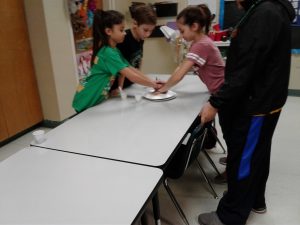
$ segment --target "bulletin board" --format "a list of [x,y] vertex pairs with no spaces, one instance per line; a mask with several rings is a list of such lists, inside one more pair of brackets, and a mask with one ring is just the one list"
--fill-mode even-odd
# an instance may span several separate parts
[[300,26],[300,1],[298,0],[289,0],[292,4],[294,8],[296,16],[293,22],[293,25],[298,26]]
[[296,54],[300,54],[300,1],[298,0],[289,0],[292,4],[294,8],[296,16],[292,24],[292,53]]

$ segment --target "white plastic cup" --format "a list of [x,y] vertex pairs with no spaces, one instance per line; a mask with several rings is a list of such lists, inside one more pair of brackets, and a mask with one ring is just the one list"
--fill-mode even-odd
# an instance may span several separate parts
[[128,99],[127,98],[127,95],[125,91],[122,91],[124,90],[120,87],[118,87],[120,95],[121,95],[121,99],[124,100]]
[[45,135],[45,131],[43,130],[37,130],[32,133],[34,140],[37,144],[39,144],[45,141],[46,139]]
[[121,97],[122,100],[126,100],[127,98],[127,94],[123,91],[124,92],[120,93]]
[[143,95],[137,94],[134,95],[136,101],[139,102],[141,100],[142,96]]

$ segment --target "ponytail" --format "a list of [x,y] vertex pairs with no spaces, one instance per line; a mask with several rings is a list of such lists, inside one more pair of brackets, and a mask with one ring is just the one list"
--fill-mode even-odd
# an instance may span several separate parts
[[203,14],[205,18],[205,34],[208,34],[210,29],[212,20],[214,19],[214,14],[213,16],[210,10],[206,4],[201,4],[199,5],[198,6],[200,10],[201,14]]
[[111,28],[115,25],[117,24],[121,24],[124,20],[124,15],[119,12],[114,10],[110,10],[106,11],[97,9],[94,14],[93,27],[93,52],[91,62],[91,67],[94,63],[94,60],[99,50],[104,46],[109,44],[109,38],[105,31],[106,28]]
[[205,35],[206,34],[208,34],[211,24],[212,21],[214,17],[212,16],[211,12],[207,6],[208,5],[202,4],[195,6],[189,6],[184,9],[178,14],[177,19],[178,20],[182,18],[183,18],[183,22],[189,26],[192,26],[193,23],[198,23],[202,29],[204,28]]
[[103,26],[102,21],[103,21],[102,18],[103,18],[105,13],[103,10],[99,10],[97,9],[94,14],[93,27],[93,52],[91,62],[91,67],[94,63],[94,60],[97,53],[100,49],[103,43],[106,42],[107,37],[108,36],[104,34],[106,33],[101,31],[105,29],[102,29]]

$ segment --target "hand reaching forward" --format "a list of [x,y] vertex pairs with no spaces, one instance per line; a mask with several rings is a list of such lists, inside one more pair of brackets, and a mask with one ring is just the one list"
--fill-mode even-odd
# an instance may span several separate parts
[[167,82],[160,80],[156,79],[155,82],[156,84],[155,91],[157,91],[162,88],[165,84]]

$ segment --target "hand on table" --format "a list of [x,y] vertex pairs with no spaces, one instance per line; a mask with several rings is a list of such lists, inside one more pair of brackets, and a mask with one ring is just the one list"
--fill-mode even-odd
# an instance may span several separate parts
[[156,79],[155,81],[156,85],[154,89],[154,92],[163,93],[163,92],[158,91],[165,85],[165,81],[159,80]]

